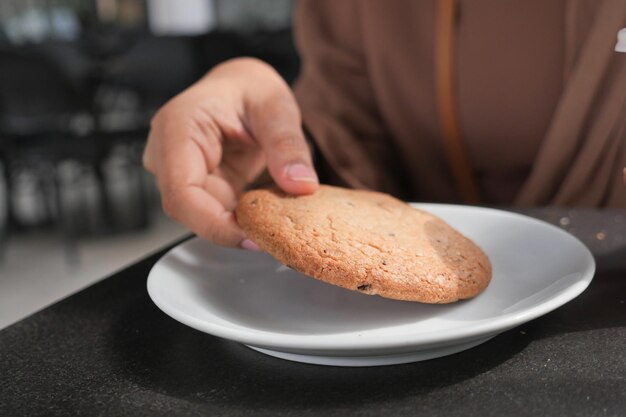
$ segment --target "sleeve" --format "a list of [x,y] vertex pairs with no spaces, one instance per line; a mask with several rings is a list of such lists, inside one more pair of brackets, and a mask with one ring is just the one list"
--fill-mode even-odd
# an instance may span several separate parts
[[356,188],[374,189],[398,195],[398,162],[392,142],[377,107],[376,98],[372,90],[369,78],[359,10],[365,4],[357,0],[328,1],[322,0],[300,0],[296,6],[295,27],[295,37],[301,60],[301,72],[294,89],[302,113],[304,126],[314,142],[318,159],[333,172],[340,183]]

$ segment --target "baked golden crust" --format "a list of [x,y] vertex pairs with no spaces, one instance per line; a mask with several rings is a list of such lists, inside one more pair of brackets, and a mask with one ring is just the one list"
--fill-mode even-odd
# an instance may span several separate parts
[[475,244],[438,217],[413,207],[388,195],[376,192],[352,190],[322,185],[314,195],[294,197],[277,190],[253,190],[243,195],[236,209],[237,219],[247,236],[279,261],[307,275],[341,287],[387,298],[428,303],[447,303],[476,296],[486,288],[492,276],[490,261],[484,252]]

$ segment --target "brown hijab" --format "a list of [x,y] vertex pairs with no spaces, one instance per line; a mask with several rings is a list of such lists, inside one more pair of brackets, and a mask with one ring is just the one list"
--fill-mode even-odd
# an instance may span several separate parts
[[[613,52],[618,30],[626,25],[626,2],[622,0],[532,0],[499,2],[491,0],[462,0],[456,40],[459,46],[457,75],[460,122],[474,171],[486,203],[612,207],[626,208],[626,190],[621,172],[626,165],[626,55]],[[301,0],[298,5],[295,29],[302,60],[302,73],[295,88],[305,125],[316,143],[328,180],[358,188],[378,189],[415,201],[460,201],[442,144],[437,112],[433,65],[436,0],[341,0]]]

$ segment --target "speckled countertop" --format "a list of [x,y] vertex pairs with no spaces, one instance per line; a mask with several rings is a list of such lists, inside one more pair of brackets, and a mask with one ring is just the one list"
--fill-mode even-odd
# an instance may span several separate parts
[[372,368],[341,368],[316,366],[289,362],[262,355],[240,345],[192,330],[164,315],[150,300],[145,289],[147,273],[162,253],[151,256],[101,282],[46,309],[0,332],[0,416],[233,416],[256,415],[281,416],[415,416],[626,416],[626,213],[577,210],[539,209],[525,212],[558,225],[578,236],[590,247],[598,262],[598,273],[584,294],[549,314],[500,335],[480,346],[451,356],[412,364]]

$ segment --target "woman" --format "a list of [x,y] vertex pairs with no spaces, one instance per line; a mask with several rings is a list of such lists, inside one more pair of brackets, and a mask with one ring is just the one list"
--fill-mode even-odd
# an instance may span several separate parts
[[[518,205],[560,205],[626,208],[623,170],[626,165],[626,57],[614,52],[615,33],[626,24],[626,3],[622,0],[514,0],[501,2],[491,0],[351,1],[306,1],[298,3],[295,27],[303,68],[293,93],[273,69],[258,60],[243,58],[225,62],[164,106],[154,118],[144,157],[145,167],[157,177],[166,212],[204,238],[225,245],[255,249],[238,226],[232,212],[240,192],[266,168],[278,186],[291,194],[313,193],[318,185],[318,172],[324,182],[385,191],[409,200]],[[316,174],[310,144],[314,150]]]

